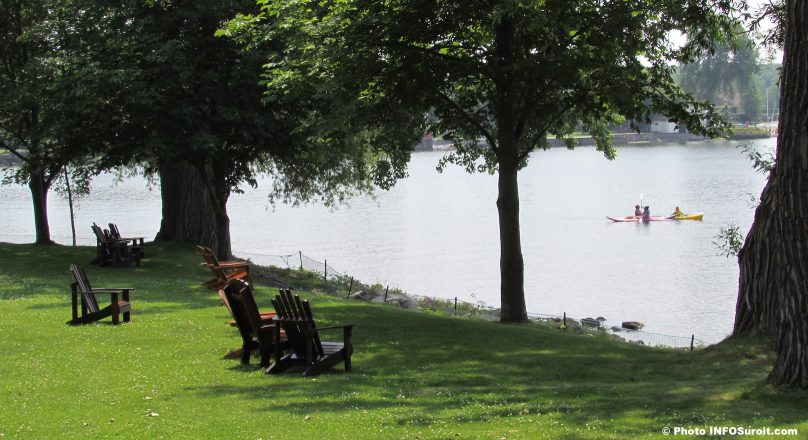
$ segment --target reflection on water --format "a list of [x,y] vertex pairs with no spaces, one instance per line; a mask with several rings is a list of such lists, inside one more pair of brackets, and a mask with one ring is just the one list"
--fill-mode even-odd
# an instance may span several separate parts
[[[745,232],[754,218],[748,194],[760,194],[765,177],[754,172],[733,141],[657,146],[621,147],[616,161],[608,161],[592,148],[554,149],[533,153],[530,165],[520,173],[521,218],[527,307],[530,312],[585,317],[605,316],[611,325],[626,320],[643,321],[650,332],[695,336],[711,342],[720,339],[731,331],[737,288],[738,269],[735,259],[718,256],[712,242],[720,227],[734,221]],[[437,174],[435,167],[443,152],[414,153],[408,177],[389,192],[379,192],[375,198],[359,197],[335,211],[319,206],[266,208],[266,181],[256,189],[230,197],[233,250],[261,254],[293,254],[299,250],[361,280],[399,287],[416,294],[499,304],[499,255],[495,176],[467,174],[456,166]],[[109,175],[95,179],[92,196],[79,204],[76,218],[82,243],[93,244],[89,223],[117,222],[125,234],[154,236],[160,224],[160,191],[148,191],[142,179],[130,179],[116,186]],[[13,186],[0,190],[2,241],[31,242],[33,223],[27,187]],[[642,224],[609,222],[605,215],[629,215],[642,196],[654,215],[667,215],[678,205],[685,211],[705,211],[704,220]],[[54,194],[50,201],[51,229],[58,242],[70,242],[66,203]],[[773,148],[773,139],[756,142],[760,148]]]

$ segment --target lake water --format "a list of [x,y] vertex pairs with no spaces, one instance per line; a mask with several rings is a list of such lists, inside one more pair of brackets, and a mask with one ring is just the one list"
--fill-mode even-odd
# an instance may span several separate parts
[[[527,307],[530,313],[584,317],[606,317],[610,325],[631,319],[646,323],[646,331],[683,336],[693,334],[709,343],[720,340],[732,330],[739,269],[735,259],[718,256],[713,240],[721,227],[734,222],[746,233],[754,217],[749,194],[760,195],[765,177],[755,172],[735,143],[714,141],[671,145],[651,145],[620,147],[616,161],[608,161],[592,148],[565,149],[557,148],[533,153],[530,165],[520,173],[521,218]],[[413,153],[408,176],[393,189],[370,197],[358,197],[334,211],[317,205],[267,208],[265,187],[232,196],[229,206],[234,253],[261,261],[278,261],[264,255],[296,255],[298,251],[366,282],[377,282],[415,294],[459,299],[499,307],[499,255],[495,176],[467,174],[456,166],[437,174],[435,167],[443,152]],[[158,189],[147,189],[144,179],[132,178],[119,183],[107,174],[94,180],[92,196],[80,202],[76,213],[80,243],[95,244],[89,224],[115,222],[126,235],[153,236],[159,228],[161,211]],[[0,188],[0,242],[32,242],[33,216],[27,187],[7,186]],[[650,224],[612,223],[605,215],[629,215],[642,196],[654,215],[668,215],[677,204],[686,212],[705,211],[704,221],[655,222]],[[49,207],[52,234],[59,243],[69,243],[70,228],[66,201],[51,192]],[[774,138],[754,142],[758,149],[774,149]]]

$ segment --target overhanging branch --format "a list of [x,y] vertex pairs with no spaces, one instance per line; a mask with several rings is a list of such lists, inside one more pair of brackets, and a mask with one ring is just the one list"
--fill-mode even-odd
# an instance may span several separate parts
[[482,125],[482,123],[471,115],[458,104],[443,92],[437,90],[437,94],[448,104],[461,114],[461,116],[477,128],[484,137],[485,137],[493,151],[497,152],[497,146],[496,141],[489,131]]
[[17,148],[13,147],[9,145],[5,142],[4,141],[0,141],[0,146],[7,150],[13,155],[21,160],[27,164],[31,163],[30,159],[20,153]]
[[567,103],[559,112],[558,111],[555,115],[548,119],[544,126],[534,135],[532,139],[528,144],[527,149],[519,155],[518,160],[520,162],[524,161],[531,152],[532,152],[541,136],[545,136],[550,126],[563,116],[566,112],[572,108],[572,104]]

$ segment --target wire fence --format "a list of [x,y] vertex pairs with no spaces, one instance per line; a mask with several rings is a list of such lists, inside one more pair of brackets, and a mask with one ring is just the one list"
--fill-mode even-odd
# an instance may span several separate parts
[[[697,339],[694,334],[690,336],[669,335],[611,326],[600,322],[596,325],[591,321],[584,323],[566,316],[528,312],[528,318],[533,321],[540,321],[564,324],[564,328],[580,329],[580,331],[595,331],[602,330],[628,342],[650,346],[692,350],[705,347],[707,343],[701,339]],[[402,293],[396,289],[394,293],[390,293],[388,287],[378,301],[388,303],[393,302],[398,305],[402,305],[410,299],[421,309],[446,312],[461,316],[490,320],[498,320],[500,310],[479,300],[471,302],[457,298],[446,298]],[[325,260],[319,261],[304,254],[300,251],[288,254],[266,254],[234,250],[233,255],[238,258],[246,259],[258,265],[292,269],[301,269],[321,274],[327,280],[345,279],[349,276],[338,271]],[[9,237],[15,242],[36,237],[29,235],[1,234],[0,242]],[[93,236],[77,236],[78,244],[94,245],[96,241]],[[71,240],[73,237],[53,236],[51,238]],[[349,288],[348,294],[352,293]]]
[[239,258],[247,259],[256,264],[267,266],[273,266],[291,269],[302,269],[322,274],[328,279],[335,279],[339,277],[344,277],[343,273],[336,270],[331,266],[327,264],[327,259],[321,262],[305,255],[300,251],[296,253],[281,255],[266,254],[238,251],[233,251],[233,255]]
[[694,334],[686,336],[669,335],[628,328],[622,326],[609,326],[607,322],[596,319],[587,318],[579,321],[566,316],[566,314],[561,316],[544,314],[530,313],[528,315],[531,320],[542,321],[550,321],[555,322],[567,328],[577,328],[593,330],[602,330],[611,334],[618,338],[628,342],[657,347],[663,347],[692,350],[702,348],[707,345],[705,341],[701,339],[697,339]]

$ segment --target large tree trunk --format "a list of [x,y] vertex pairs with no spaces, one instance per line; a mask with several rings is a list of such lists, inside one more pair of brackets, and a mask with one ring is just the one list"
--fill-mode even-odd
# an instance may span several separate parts
[[161,228],[155,239],[157,240],[186,242],[206,246],[212,249],[222,261],[232,257],[229,227],[230,222],[226,207],[230,192],[221,179],[217,179],[211,167],[206,167],[203,174],[200,169],[185,161],[175,160],[161,162],[160,171],[162,206]]
[[166,160],[161,163],[159,173],[161,185],[162,211],[161,226],[155,240],[188,242],[209,247],[217,253],[219,244],[217,230],[215,206],[208,192],[206,184],[199,172],[189,162],[178,160]]
[[29,177],[29,188],[31,192],[34,212],[34,216],[36,237],[36,244],[54,244],[50,236],[47,206],[47,198],[50,185],[41,171],[32,171]]
[[781,82],[781,107],[776,164],[761,198],[761,204],[756,211],[755,219],[739,258],[741,274],[735,326],[735,333],[757,331],[777,336],[777,359],[768,380],[774,383],[808,388],[808,111],[808,40],[808,1],[788,0],[786,4],[786,34],[783,75]]

